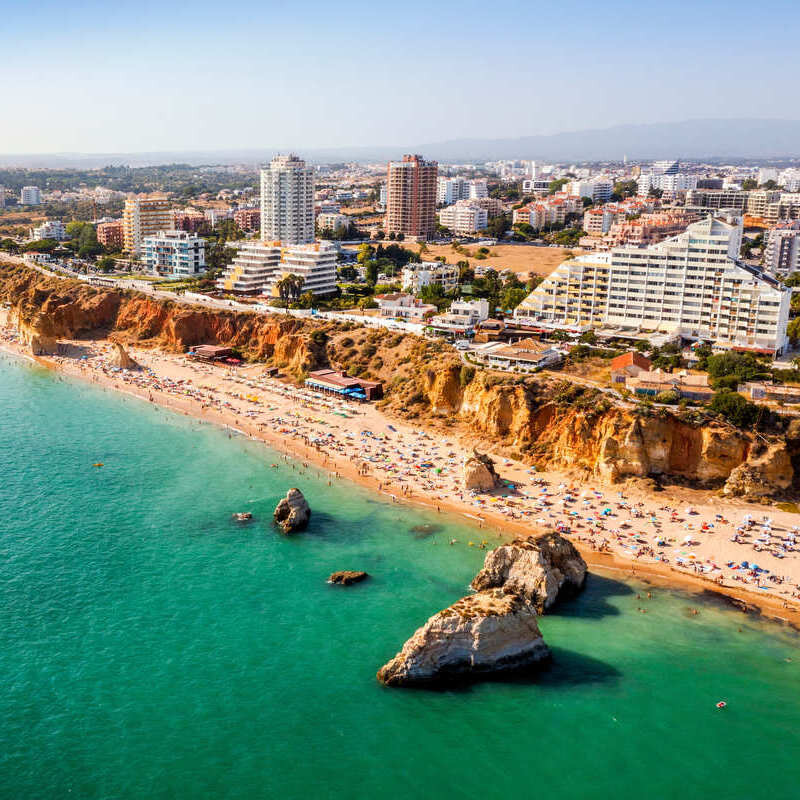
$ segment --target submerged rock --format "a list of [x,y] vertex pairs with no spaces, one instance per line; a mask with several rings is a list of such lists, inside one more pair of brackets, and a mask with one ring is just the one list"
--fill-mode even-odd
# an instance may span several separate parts
[[572,543],[559,534],[551,533],[536,537],[516,540],[509,545],[504,545],[489,552],[486,557],[483,568],[470,584],[477,591],[498,588],[507,593],[518,595],[533,606],[540,614],[551,608],[556,602],[576,593],[584,586],[587,569],[586,563]]
[[368,577],[368,573],[361,571],[338,571],[331,574],[328,580],[329,583],[336,584],[340,584],[346,586],[362,581]]
[[296,488],[291,488],[282,500],[278,504],[274,512],[274,519],[285,534],[304,529],[308,524],[311,513],[310,507],[301,491]]
[[475,678],[490,674],[509,673],[531,668],[550,659],[550,652],[539,631],[535,608],[520,597],[495,589],[465,597],[432,617],[407,641],[400,652],[377,672],[377,679],[388,686],[413,686],[436,684]]
[[495,470],[493,461],[488,455],[482,454],[477,451],[473,451],[473,454],[467,460],[464,465],[464,488],[468,490],[489,491],[495,488],[499,484],[500,480]]

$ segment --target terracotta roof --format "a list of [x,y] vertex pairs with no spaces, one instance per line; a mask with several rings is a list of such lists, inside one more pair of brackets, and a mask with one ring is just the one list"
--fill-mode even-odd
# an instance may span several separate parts
[[611,372],[623,369],[628,366],[634,365],[644,370],[649,370],[651,366],[650,360],[641,354],[635,351],[631,351],[612,359],[610,366]]

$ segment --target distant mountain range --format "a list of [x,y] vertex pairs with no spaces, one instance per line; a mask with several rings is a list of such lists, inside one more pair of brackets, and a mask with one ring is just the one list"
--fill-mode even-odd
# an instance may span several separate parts
[[[301,155],[314,162],[339,161],[384,161],[411,152],[444,162],[467,162],[506,159],[529,159],[560,162],[575,161],[638,160],[677,158],[692,160],[792,159],[800,157],[800,121],[755,119],[699,119],[672,123],[632,124],[607,128],[507,139],[459,139],[434,143],[368,147],[308,148],[300,150]],[[108,165],[146,166],[169,163],[210,164],[257,164],[268,160],[277,150],[265,148],[249,150],[169,151],[145,153],[113,153],[95,154],[63,153],[32,155],[0,155],[0,166],[93,168]]]

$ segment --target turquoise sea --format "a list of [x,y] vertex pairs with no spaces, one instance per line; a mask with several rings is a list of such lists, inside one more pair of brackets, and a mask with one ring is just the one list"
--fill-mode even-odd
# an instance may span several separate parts
[[[455,691],[388,690],[376,684],[375,672],[428,616],[463,595],[484,554],[464,543],[481,535],[458,520],[389,504],[364,490],[294,469],[264,447],[167,411],[0,355],[0,798],[528,798],[710,798],[787,800],[800,797],[800,640],[793,632],[682,593],[657,589],[648,601],[644,586],[593,575],[583,596],[540,624],[556,660],[536,679],[481,684]],[[305,491],[314,512],[309,532],[288,538],[275,533],[269,518],[278,498],[293,484]],[[326,585],[331,570],[367,569],[371,580],[348,589]],[[231,511],[252,510],[256,521],[244,526],[231,522]]]

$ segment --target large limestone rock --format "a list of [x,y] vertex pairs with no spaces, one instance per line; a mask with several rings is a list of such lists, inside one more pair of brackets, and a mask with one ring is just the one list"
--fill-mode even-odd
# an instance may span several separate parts
[[789,453],[784,443],[767,445],[763,444],[752,449],[747,461],[733,469],[723,488],[723,495],[731,497],[742,497],[746,499],[758,499],[779,494],[789,488],[793,484],[794,471]]
[[124,369],[138,369],[139,367],[138,363],[131,358],[120,342],[112,341],[113,350],[109,360],[112,365]]
[[274,512],[274,520],[280,526],[285,534],[304,529],[310,520],[311,510],[302,492],[296,488],[291,488],[282,500],[278,504]]
[[435,684],[521,670],[536,666],[550,658],[550,652],[540,633],[534,608],[518,596],[496,589],[468,596],[430,618],[405,644],[400,652],[377,672],[378,680],[389,686],[414,686]]
[[466,490],[490,491],[496,487],[500,480],[495,470],[493,460],[488,456],[474,451],[471,457],[467,459],[464,465],[464,486]]
[[341,571],[336,571],[329,576],[328,582],[332,584],[337,584],[347,586],[363,581],[368,577],[368,573],[364,571],[358,571],[345,570]]
[[473,589],[481,591],[498,588],[507,593],[518,595],[526,602],[531,604],[540,615],[553,607],[558,601],[576,593],[584,586],[587,569],[586,563],[571,542],[555,532],[539,537],[531,537],[526,540],[515,540],[512,544],[499,547],[487,554],[483,568],[471,583]]

